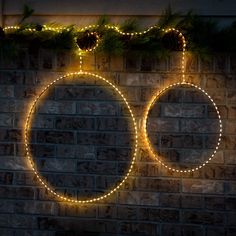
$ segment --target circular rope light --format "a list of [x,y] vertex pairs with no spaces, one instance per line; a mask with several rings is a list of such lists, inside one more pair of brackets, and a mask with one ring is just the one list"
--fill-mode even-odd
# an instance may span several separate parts
[[[131,172],[132,171],[135,160],[137,154],[138,140],[137,130],[137,126],[133,112],[127,100],[123,94],[113,83],[101,76],[92,73],[79,71],[81,72],[70,73],[63,76],[55,80],[46,86],[44,88],[39,95],[35,98],[30,107],[26,117],[24,133],[24,143],[25,147],[26,155],[30,163],[31,167],[37,178],[44,187],[51,193],[60,199],[66,201],[80,204],[89,203],[101,200],[106,198],[119,189],[124,183],[127,179]],[[133,122],[134,130],[134,150],[132,159],[128,170],[126,174],[123,178],[120,183],[108,192],[103,195],[89,199],[83,200],[79,200],[71,198],[66,197],[61,194],[56,192],[41,176],[37,169],[32,156],[30,149],[30,136],[31,124],[34,110],[38,102],[44,93],[50,88],[57,82],[64,79],[73,76],[77,76],[75,75],[82,76],[89,76],[103,81],[112,87],[121,97],[129,111],[131,117]]]
[[[156,94],[153,97],[150,101],[145,111],[143,122],[143,129],[145,138],[144,139],[147,146],[149,152],[152,156],[156,158],[159,163],[166,168],[172,171],[177,172],[183,173],[192,172],[196,171],[203,167],[212,160],[212,159],[215,155],[219,147],[221,141],[222,131],[222,123],[221,118],[218,107],[214,101],[211,97],[205,90],[198,86],[194,84],[184,81],[180,82],[171,84],[164,88]],[[201,92],[203,92],[209,99],[213,105],[217,114],[219,123],[219,131],[218,140],[213,152],[209,158],[204,162],[198,166],[193,168],[186,169],[182,170],[184,169],[173,168],[162,161],[159,157],[154,148],[150,142],[147,131],[147,123],[148,115],[152,107],[153,107],[155,103],[160,97],[163,94],[168,90],[174,87],[178,86],[182,86],[183,85],[187,85],[195,88]]]

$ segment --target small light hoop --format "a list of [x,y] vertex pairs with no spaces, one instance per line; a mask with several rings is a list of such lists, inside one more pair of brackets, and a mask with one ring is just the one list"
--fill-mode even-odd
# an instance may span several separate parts
[[[131,172],[137,155],[138,139],[137,126],[135,118],[132,110],[127,100],[123,94],[113,83],[101,76],[88,72],[83,72],[79,71],[81,72],[76,72],[67,74],[55,80],[49,84],[45,86],[41,92],[34,100],[31,105],[27,114],[26,119],[24,133],[24,144],[26,153],[26,157],[27,157],[30,163],[31,167],[37,178],[44,187],[51,193],[57,197],[61,200],[79,204],[83,204],[95,202],[106,198],[119,189],[124,183],[127,179]],[[30,142],[29,138],[31,126],[32,116],[35,108],[42,95],[52,86],[57,82],[63,79],[67,78],[73,76],[89,76],[103,81],[112,87],[122,98],[125,104],[128,109],[132,119],[134,128],[134,150],[132,159],[128,170],[126,174],[118,185],[108,192],[103,195],[89,199],[83,200],[79,200],[71,198],[66,197],[54,191],[52,187],[45,181],[43,179],[37,170],[30,151]]]
[[[174,83],[167,86],[153,96],[148,105],[145,111],[144,117],[143,120],[143,125],[144,139],[149,152],[153,157],[155,157],[160,164],[169,170],[174,171],[172,172],[188,173],[196,171],[200,169],[210,162],[215,155],[219,147],[221,141],[222,131],[222,123],[221,118],[218,107],[214,101],[211,97],[205,90],[198,86],[194,84],[184,81],[182,82]],[[219,132],[217,144],[215,147],[213,152],[209,158],[204,162],[198,166],[193,168],[186,169],[182,170],[184,169],[173,168],[168,165],[162,161],[154,149],[151,143],[150,143],[147,131],[147,121],[150,110],[155,103],[160,97],[163,94],[168,90],[174,87],[178,86],[182,86],[183,85],[187,85],[195,88],[204,93],[209,99],[213,105],[216,111],[218,117],[219,125]]]

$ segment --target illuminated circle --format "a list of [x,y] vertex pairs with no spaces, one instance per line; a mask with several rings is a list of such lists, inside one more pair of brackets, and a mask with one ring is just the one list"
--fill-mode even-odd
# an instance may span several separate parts
[[[30,107],[26,118],[24,134],[24,143],[27,157],[31,165],[31,167],[40,182],[47,190],[60,199],[66,201],[80,204],[89,203],[97,201],[104,199],[109,196],[120,188],[124,183],[127,179],[131,172],[134,164],[137,153],[138,139],[137,130],[137,126],[134,115],[127,100],[120,90],[111,82],[103,77],[92,73],[86,72],[76,72],[74,73],[70,73],[63,76],[55,80],[46,86],[36,98],[35,98]],[[66,197],[54,191],[52,187],[50,187],[48,183],[43,179],[37,170],[31,154],[30,147],[30,134],[32,118],[35,109],[38,102],[44,93],[52,86],[57,82],[64,79],[75,75],[80,76],[89,76],[103,81],[112,87],[121,97],[127,107],[133,122],[134,128],[134,150],[132,159],[128,170],[126,174],[118,185],[108,192],[103,195],[89,199],[85,200],[79,200],[71,198]]]
[[[183,173],[192,172],[196,171],[203,167],[212,160],[212,159],[215,155],[219,147],[221,141],[222,131],[222,123],[221,118],[218,107],[217,106],[214,101],[206,91],[200,87],[194,84],[187,82],[180,82],[178,83],[174,83],[166,87],[156,94],[153,97],[147,107],[145,111],[143,123],[143,127],[145,138],[145,142],[147,146],[148,150],[152,156],[156,158],[159,163],[164,167],[171,171]],[[216,111],[218,117],[219,125],[219,131],[218,140],[213,152],[209,158],[204,162],[198,166],[193,168],[185,169],[173,168],[168,165],[162,161],[154,149],[154,148],[150,142],[147,131],[147,121],[149,113],[151,109],[159,98],[162,95],[168,90],[177,86],[181,86],[182,85],[187,85],[191,87],[193,87],[202,92],[207,96],[213,105]]]

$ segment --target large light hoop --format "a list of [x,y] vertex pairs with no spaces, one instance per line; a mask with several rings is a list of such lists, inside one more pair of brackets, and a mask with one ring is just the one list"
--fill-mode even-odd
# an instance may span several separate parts
[[[119,189],[124,183],[127,179],[131,172],[136,158],[138,145],[138,141],[137,126],[135,118],[132,110],[127,100],[121,91],[111,82],[105,78],[101,76],[89,72],[79,71],[81,72],[70,73],[63,76],[46,85],[39,95],[34,99],[29,109],[26,117],[24,133],[24,143],[25,147],[26,155],[30,163],[32,169],[40,183],[51,193],[61,200],[75,203],[80,204],[84,204],[99,201],[106,198]],[[123,177],[123,179],[112,189],[104,194],[100,196],[89,199],[85,199],[81,200],[66,197],[61,194],[56,192],[52,186],[43,179],[38,170],[33,160],[33,157],[31,153],[30,146],[30,137],[31,125],[34,111],[40,99],[45,93],[49,89],[58,82],[64,79],[70,78],[74,76],[86,76],[101,80],[110,86],[111,86],[122,99],[127,108],[132,119],[134,130],[134,148],[131,163],[127,172]]]

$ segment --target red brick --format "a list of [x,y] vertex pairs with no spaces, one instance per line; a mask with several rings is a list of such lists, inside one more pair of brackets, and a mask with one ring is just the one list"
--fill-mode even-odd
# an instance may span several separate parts
[[55,128],[65,130],[93,130],[95,126],[94,123],[95,120],[93,118],[75,117],[66,117],[60,116],[59,118],[55,118]]
[[24,73],[20,71],[13,70],[9,70],[7,71],[1,71],[0,78],[0,84],[10,84],[14,85],[23,83],[23,77]]
[[13,125],[13,119],[14,121],[13,116],[13,114],[9,114],[5,113],[7,114],[0,114],[0,126],[7,127],[12,127]]
[[[226,94],[225,90],[221,89],[207,89],[207,92],[211,97],[217,105],[224,105],[225,103],[226,98]],[[210,101],[209,104],[211,104],[212,105]]]
[[157,234],[157,228],[156,224],[147,223],[143,223],[125,222],[121,222],[119,226],[119,233],[124,234],[133,234],[138,236],[145,235],[151,235],[156,236]]
[[96,217],[96,213],[97,211],[95,206],[88,205],[84,205],[82,206],[76,205],[69,203],[60,203],[62,204],[58,204],[58,216],[71,217],[76,217],[91,218]]
[[143,205],[158,206],[159,204],[159,193],[153,192],[154,193],[149,192],[145,192],[127,191],[122,191],[118,192],[118,203],[122,204],[135,205]]
[[221,227],[214,227],[216,228],[211,227],[207,227],[206,230],[206,236],[225,236],[226,234],[226,232],[224,228],[223,227],[219,228]]
[[181,207],[184,208],[188,208],[203,209],[204,207],[204,198],[202,196],[188,195],[182,195],[181,198]]
[[177,210],[164,209],[146,208],[140,208],[139,211],[139,219],[143,221],[147,221],[162,222],[178,222],[179,220],[179,211]]
[[117,207],[115,206],[105,205],[101,205],[103,206],[98,206],[98,217],[102,219],[103,218],[109,219],[116,218],[117,216]]
[[176,104],[172,103],[174,104],[165,104],[165,106],[163,106],[163,112],[164,116],[169,117],[186,117],[203,118],[205,115],[205,106],[201,105],[186,104],[182,105],[180,104]]
[[236,175],[236,170],[234,166],[227,165],[226,167],[225,165],[225,177],[226,181],[228,178],[230,180],[235,179]]
[[147,178],[140,178],[136,179],[134,188],[137,189],[147,191],[156,191],[158,190],[160,192],[179,192],[180,185],[180,181],[178,180],[173,179],[171,180],[159,179],[151,178],[145,179]]
[[119,207],[121,206],[117,207],[117,218],[121,220],[137,220],[138,218],[138,209],[133,207]]
[[37,163],[38,170],[43,171],[60,172],[64,172],[62,171],[69,172],[74,172],[76,169],[76,161],[72,159],[66,161],[62,159],[39,159],[38,158]]
[[106,55],[97,55],[96,53],[95,57],[95,61],[96,69],[100,71],[109,71],[110,69],[110,57]]
[[117,173],[117,166],[115,162],[97,161],[77,161],[77,171],[78,173],[82,173],[86,174],[87,173],[93,174],[110,175],[116,175]]
[[3,197],[6,198],[12,199],[10,198],[29,199],[33,199],[34,197],[34,189],[31,187],[1,187],[0,190],[0,197],[3,198]]
[[227,213],[227,217],[226,224],[229,226],[234,226],[235,228],[236,222],[236,213],[235,212],[233,213],[229,212],[231,213]]
[[56,211],[55,203],[43,201],[44,202],[34,201],[28,201],[26,202],[20,201],[14,203],[14,212],[17,214],[40,214],[49,215],[53,215],[57,212]]
[[[50,174],[46,173],[48,174],[43,174],[43,175],[52,186],[57,187],[73,188],[86,189],[93,189],[94,187],[94,176],[81,175],[75,174],[72,175],[67,173],[65,174],[59,173],[61,174]],[[68,171],[68,168],[65,168],[64,171]]]
[[39,111],[40,113],[53,114],[75,114],[76,110],[76,106],[75,102],[63,101],[52,101],[46,100],[48,101],[44,101],[44,103],[39,105]]
[[193,211],[187,211],[183,212],[183,221],[187,223],[200,224],[217,225],[223,225],[224,223],[224,215],[220,213],[210,212],[203,211],[205,212],[199,211],[195,211],[191,210]]
[[105,118],[98,118],[96,119],[97,125],[97,129],[100,130],[120,131],[129,131],[131,129],[130,124],[131,120],[128,118],[118,118],[120,117],[114,118],[107,118],[103,117]]
[[167,194],[161,193],[160,196],[160,206],[165,207],[171,207],[176,208],[180,207],[180,203],[181,199],[179,194]]
[[236,104],[236,94],[235,96],[236,90],[230,90],[232,89],[228,90],[227,96],[228,94],[227,99],[228,104]]
[[197,172],[193,175],[195,176],[202,179],[215,179],[213,180],[220,179],[224,179],[225,177],[225,167],[221,165],[215,164],[209,164],[202,168]]
[[38,184],[38,181],[35,174],[32,172],[17,172],[16,174],[15,172],[14,179],[14,184],[19,185],[31,186],[34,185]]
[[234,197],[228,197],[230,196],[226,197],[224,203],[225,201],[225,209],[231,211],[235,211],[236,209],[236,198]]
[[[43,88],[39,87],[39,88],[27,85],[28,86],[23,85],[25,86],[18,86],[18,87],[15,91],[15,98],[17,99],[34,98],[41,92]],[[48,92],[44,92],[48,100],[50,98],[53,99],[54,97],[54,90],[51,88],[46,91]]]
[[13,173],[11,172],[0,172],[0,184],[7,185],[9,185],[13,183]]
[[22,135],[21,130],[13,129],[1,129],[0,132],[0,141],[3,142],[17,142],[22,141]]
[[225,88],[226,83],[225,78],[224,76],[218,75],[217,76],[211,75],[206,75],[206,88],[211,88],[209,89],[214,88]]
[[168,118],[157,118],[159,119],[153,118],[149,118],[148,121],[148,128],[146,128],[152,132],[178,132],[179,130],[179,123],[178,119]]
[[116,139],[116,135],[113,133],[104,133],[106,132],[100,133],[85,133],[79,132],[77,135],[77,143],[81,145],[100,145],[111,146],[115,146]]
[[74,144],[75,142],[75,136],[73,132],[63,131],[43,131],[39,130],[41,131],[37,131],[37,141],[40,143],[44,143],[61,144]]
[[205,207],[206,209],[217,210],[225,210],[225,199],[222,197],[218,197],[214,196],[212,197],[208,196],[210,197],[205,197]]
[[192,225],[180,224],[182,225],[167,224],[163,224],[161,230],[161,235],[170,236],[205,236],[205,234],[203,228],[200,226]]
[[236,233],[236,228],[234,227],[230,228],[230,227],[226,229],[226,235],[229,236],[234,236]]
[[14,144],[0,144],[0,156],[13,156],[14,154]]
[[97,150],[97,159],[100,160],[105,160],[110,161],[108,160],[126,161],[130,161],[132,157],[132,152],[130,148],[123,148],[119,147],[108,148],[98,147]]
[[183,182],[182,190],[183,192],[194,193],[214,193],[221,194],[225,191],[224,190],[223,182],[219,181],[211,180],[199,180],[183,179],[182,184]]

